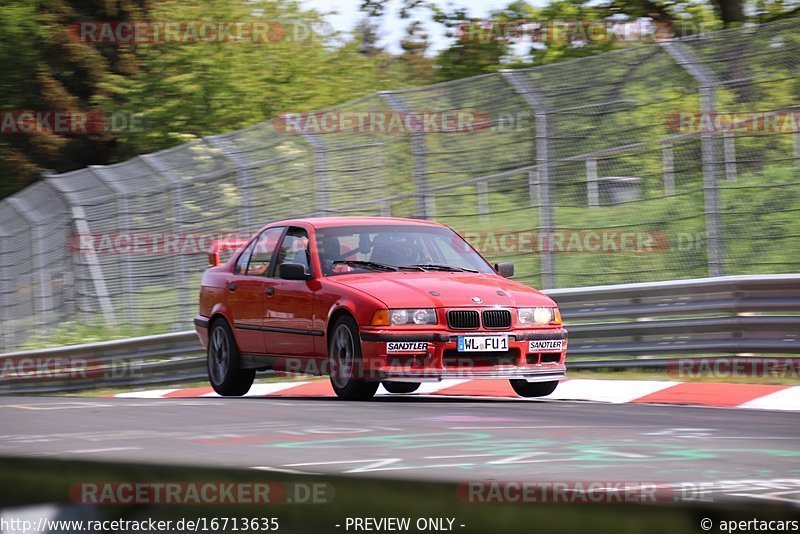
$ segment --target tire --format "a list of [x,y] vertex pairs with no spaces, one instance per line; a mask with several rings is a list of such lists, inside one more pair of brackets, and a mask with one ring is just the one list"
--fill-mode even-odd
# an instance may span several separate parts
[[398,394],[402,394],[413,393],[420,387],[420,383],[408,382],[382,382],[383,386],[389,393]]
[[225,320],[217,320],[210,326],[207,356],[207,365],[209,380],[214,391],[221,396],[242,396],[248,392],[255,378],[255,369],[241,369],[241,361],[240,354],[230,327]]
[[558,385],[559,381],[537,382],[528,382],[524,380],[519,380],[515,379],[509,381],[513,389],[519,396],[528,398],[533,397],[540,397],[548,395],[554,392]]
[[332,329],[328,344],[329,361],[331,370],[330,377],[332,386],[338,398],[343,400],[360,401],[371,399],[375,395],[380,382],[368,382],[353,375],[360,374],[355,371],[361,369],[362,356],[357,324],[351,316],[344,316],[337,320]]

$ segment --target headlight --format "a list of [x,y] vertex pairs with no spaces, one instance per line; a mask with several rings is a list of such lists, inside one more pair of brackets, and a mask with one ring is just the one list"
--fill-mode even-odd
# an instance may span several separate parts
[[557,308],[535,307],[537,308],[518,308],[518,319],[520,324],[533,324],[546,325],[552,323],[561,324],[561,317]]
[[435,309],[394,309],[390,311],[390,316],[391,324],[395,325],[414,324],[422,325],[425,324],[437,324],[437,319]]

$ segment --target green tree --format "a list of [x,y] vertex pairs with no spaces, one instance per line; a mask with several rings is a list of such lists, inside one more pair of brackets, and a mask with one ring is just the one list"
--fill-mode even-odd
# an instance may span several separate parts
[[[87,136],[0,135],[0,198],[36,181],[47,168],[61,173],[95,164],[109,164],[204,136],[226,132],[268,120],[282,112],[322,108],[382,89],[393,89],[417,83],[408,66],[373,45],[365,54],[360,41],[330,30],[320,13],[304,10],[292,0],[208,0],[199,5],[173,0],[121,0],[113,2],[87,2],[76,0],[43,0],[38,3],[14,0],[0,11],[0,58],[4,67],[0,80],[0,110],[72,110],[86,112],[121,112],[137,117],[140,128],[98,132]],[[268,42],[253,41],[120,43],[105,44],[76,39],[70,28],[74,22],[101,20],[140,22],[191,21],[216,22],[256,22],[268,24]]]
[[[77,40],[70,30],[70,24],[80,20],[100,20],[107,19],[128,20],[142,9],[140,4],[127,0],[94,3],[61,1],[31,2],[24,0],[10,0],[0,10],[0,56],[3,67],[0,76],[0,111],[60,111],[98,113],[103,111],[96,97],[103,93],[103,81],[112,74],[124,76],[134,73],[139,64],[130,49],[100,50],[88,43]],[[45,133],[39,135],[7,134],[0,135],[0,197],[6,196],[38,179],[44,168],[63,172],[93,163],[108,163],[112,157],[119,140],[112,132],[96,132],[89,135],[60,135]]]

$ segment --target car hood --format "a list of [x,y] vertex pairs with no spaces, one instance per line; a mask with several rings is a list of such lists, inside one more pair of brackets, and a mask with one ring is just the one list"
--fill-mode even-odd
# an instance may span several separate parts
[[401,272],[352,274],[340,275],[334,278],[336,282],[370,295],[386,304],[389,308],[458,307],[506,306],[513,307],[555,306],[553,300],[537,290],[494,274],[453,273],[443,272]]

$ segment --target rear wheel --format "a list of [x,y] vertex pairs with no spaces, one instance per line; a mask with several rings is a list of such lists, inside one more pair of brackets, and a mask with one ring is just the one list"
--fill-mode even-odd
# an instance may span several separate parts
[[211,326],[208,345],[207,358],[209,380],[215,392],[222,396],[242,396],[248,392],[254,380],[255,370],[241,368],[241,358],[232,331],[226,321],[218,320]]
[[335,324],[331,331],[329,342],[329,356],[331,371],[330,379],[335,393],[342,400],[370,400],[375,394],[380,382],[368,382],[358,377],[363,369],[361,349],[358,333],[358,328],[354,319],[349,316],[343,316]]
[[509,381],[514,391],[521,397],[540,397],[548,395],[554,392],[558,385],[558,381],[538,382],[528,382],[525,380],[519,380],[517,379]]
[[420,387],[420,383],[406,382],[383,382],[383,386],[389,393],[398,394],[402,394],[411,393],[415,391]]

